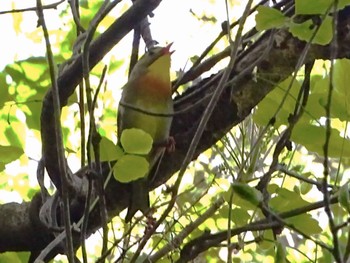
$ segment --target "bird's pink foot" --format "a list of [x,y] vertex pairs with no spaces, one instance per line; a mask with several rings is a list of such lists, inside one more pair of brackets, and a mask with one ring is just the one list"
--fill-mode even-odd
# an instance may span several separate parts
[[173,153],[175,151],[175,147],[176,143],[174,137],[170,136],[169,137],[167,140],[167,142],[166,149],[167,153]]

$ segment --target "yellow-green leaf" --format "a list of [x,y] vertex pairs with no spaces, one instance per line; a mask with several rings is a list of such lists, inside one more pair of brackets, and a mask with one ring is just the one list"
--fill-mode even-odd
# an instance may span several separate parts
[[258,31],[266,30],[274,28],[280,28],[284,26],[289,19],[289,18],[285,17],[283,13],[282,12],[278,10],[273,8],[260,5],[257,9],[258,12],[255,18],[256,22],[256,27]]
[[285,263],[286,261],[286,253],[285,248],[282,243],[278,242],[277,246],[276,246],[275,263]]
[[[313,14],[325,14],[327,10],[332,9],[329,11],[333,11],[333,7],[330,5],[334,4],[334,0],[317,0],[317,5],[314,0],[296,0],[295,3],[295,13],[298,14],[312,15]],[[350,4],[350,0],[339,0],[337,6],[337,10],[339,10]]]
[[262,194],[256,189],[246,184],[242,183],[234,183],[232,186],[233,191],[243,199],[246,200],[252,204],[256,206],[258,206],[262,200]]
[[305,234],[308,235],[318,234],[322,232],[322,230],[317,220],[313,218],[308,214],[302,214],[297,216],[286,219],[287,223],[290,224],[291,224]]
[[100,143],[100,160],[103,161],[111,161],[119,159],[123,155],[123,151],[120,147],[120,146],[115,145],[112,141],[105,137],[102,137]]
[[153,140],[151,136],[151,135],[140,129],[133,128],[131,129],[126,129],[122,132],[120,140],[121,140],[121,144],[123,148],[126,153],[135,154],[145,155],[149,153],[152,148]]
[[333,37],[332,24],[332,18],[329,16],[327,16],[322,23],[316,34],[314,38],[312,38],[314,33],[317,28],[310,19],[302,23],[290,23],[289,30],[292,35],[304,41],[310,41],[315,44],[326,45],[330,43]]
[[349,190],[348,183],[346,183],[340,188],[339,193],[339,202],[342,207],[349,213],[350,213],[350,201]]
[[1,146],[0,144],[0,150],[1,162],[5,163],[9,163],[13,161],[18,159],[24,152],[22,148],[11,146]]
[[117,162],[114,166],[113,168],[114,174],[115,179],[120,182],[125,183],[126,183],[145,177],[148,172],[149,168],[149,164],[145,157],[134,155],[123,155]]

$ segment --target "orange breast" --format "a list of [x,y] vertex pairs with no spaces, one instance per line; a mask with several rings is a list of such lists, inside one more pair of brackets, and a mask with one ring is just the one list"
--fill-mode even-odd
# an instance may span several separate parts
[[170,96],[171,98],[171,85],[170,80],[166,81],[152,74],[146,74],[144,75],[137,80],[138,84],[136,85],[139,93],[145,96],[150,97],[150,96],[155,98],[156,99],[169,99]]

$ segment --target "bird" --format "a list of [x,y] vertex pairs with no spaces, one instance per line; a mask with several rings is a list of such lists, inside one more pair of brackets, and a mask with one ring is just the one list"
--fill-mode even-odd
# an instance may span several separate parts
[[123,130],[135,128],[140,129],[149,134],[153,140],[153,145],[151,150],[146,157],[149,164],[149,169],[147,174],[143,178],[135,180],[131,182],[131,191],[127,214],[125,218],[125,222],[130,222],[134,215],[139,210],[145,215],[149,214],[150,203],[149,199],[148,174],[157,163],[167,146],[174,143],[169,137],[172,120],[173,109],[173,105],[170,75],[171,56],[174,51],[170,51],[172,43],[164,47],[155,46],[151,48],[140,58],[131,71],[128,81],[122,89],[121,99],[118,108],[117,125],[118,143]]

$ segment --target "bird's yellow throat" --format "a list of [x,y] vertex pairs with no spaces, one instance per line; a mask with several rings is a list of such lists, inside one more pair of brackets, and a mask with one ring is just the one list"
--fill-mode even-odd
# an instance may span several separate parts
[[147,71],[147,75],[148,75],[153,78],[157,78],[160,79],[158,80],[167,84],[170,83],[170,54],[164,54],[164,55],[160,57],[156,60],[148,67]]

